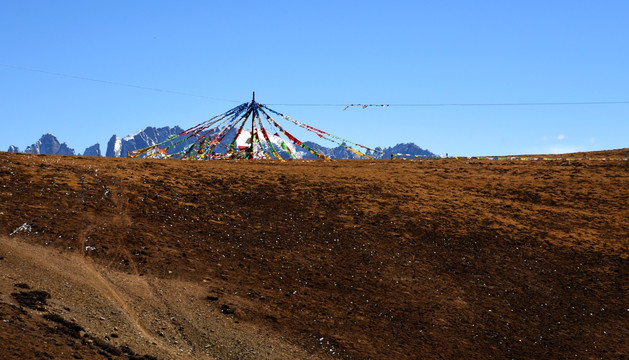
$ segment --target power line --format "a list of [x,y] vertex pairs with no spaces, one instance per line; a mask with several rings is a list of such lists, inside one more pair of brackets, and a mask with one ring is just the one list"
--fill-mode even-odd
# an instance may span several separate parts
[[[490,107],[513,106],[557,106],[600,105],[614,105],[629,104],[629,100],[625,101],[593,101],[571,102],[517,102],[495,103],[402,103],[380,104],[359,104],[321,103],[269,103],[265,105],[274,106],[290,106],[313,107],[344,107],[345,110],[350,107],[360,107],[364,108],[371,107]],[[171,90],[144,86],[80,76],[32,68],[0,63],[0,66],[26,71],[35,72],[58,76],[75,79],[103,83],[113,85],[140,89],[173,94],[236,103],[241,103],[242,101],[227,99]]]
[[295,103],[269,104],[266,105],[279,106],[295,106],[314,107],[318,106],[322,107],[326,106],[331,107],[348,107],[353,106],[366,108],[367,107],[464,107],[485,106],[489,107],[494,106],[558,106],[585,105],[604,105],[625,104],[629,104],[629,101],[591,101],[587,102],[525,102],[503,103],[402,103],[380,104],[353,104],[349,105],[345,104],[319,103]]
[[112,81],[85,77],[63,73],[55,72],[44,70],[24,67],[0,63],[0,66],[26,71],[42,73],[52,75],[69,78],[88,81],[103,83],[111,85],[121,86],[140,89],[174,94],[186,96],[195,97],[228,102],[240,103],[241,101],[233,100],[190,93],[144,86]]
[[424,107],[455,106],[553,106],[586,105],[601,105],[624,104],[629,104],[629,101],[592,101],[588,102],[526,102],[504,103],[429,103],[407,104],[390,104],[387,106],[415,106],[419,107],[424,106]]

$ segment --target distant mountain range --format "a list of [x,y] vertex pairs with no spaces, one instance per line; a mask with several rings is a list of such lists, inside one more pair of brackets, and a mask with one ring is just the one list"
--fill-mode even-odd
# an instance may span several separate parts
[[[173,135],[180,134],[184,130],[178,126],[161,128],[149,127],[134,134],[123,137],[113,135],[108,142],[105,157],[126,157],[129,152],[163,142]],[[26,148],[23,152],[27,153],[42,154],[71,155],[79,155],[65,143],[60,143],[53,134],[44,134],[36,143]],[[367,154],[375,158],[390,158],[392,154],[403,154],[410,156],[435,157],[433,153],[420,147],[413,143],[402,143],[394,146],[385,148],[378,147],[374,149],[385,152],[384,154],[368,151]],[[333,159],[352,159],[360,157],[341,146],[330,148],[313,142],[308,141],[303,144]],[[99,143],[85,149],[82,156],[102,156]],[[297,157],[306,159],[317,157],[301,148],[297,147],[292,149]],[[18,147],[11,145],[7,152],[20,152]],[[228,135],[223,142],[231,142],[236,134]],[[183,143],[176,146],[183,148],[188,144]]]
[[[66,143],[60,143],[54,135],[48,134],[44,134],[37,142],[32,145],[27,147],[24,151],[25,153],[48,154],[71,155],[76,155],[74,149],[69,148]],[[8,148],[8,152],[20,152],[16,146],[12,145]]]

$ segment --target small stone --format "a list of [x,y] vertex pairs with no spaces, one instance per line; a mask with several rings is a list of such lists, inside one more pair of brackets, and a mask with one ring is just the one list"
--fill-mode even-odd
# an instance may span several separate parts
[[224,314],[233,314],[235,313],[235,309],[233,309],[229,306],[225,304],[222,304],[221,307],[221,312]]

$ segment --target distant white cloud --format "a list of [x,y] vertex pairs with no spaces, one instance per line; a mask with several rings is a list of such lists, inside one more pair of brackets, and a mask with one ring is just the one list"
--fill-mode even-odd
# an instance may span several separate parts
[[557,140],[561,140],[565,139],[565,135],[564,134],[560,134],[557,136]]
[[592,138],[589,139],[590,144],[591,143],[595,143],[596,141],[596,139],[592,137]]

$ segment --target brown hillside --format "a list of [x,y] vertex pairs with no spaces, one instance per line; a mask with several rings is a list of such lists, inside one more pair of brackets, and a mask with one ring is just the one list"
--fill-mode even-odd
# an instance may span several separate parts
[[0,153],[0,350],[6,359],[37,358],[318,358],[337,357],[391,359],[514,358],[627,358],[629,331],[629,161],[582,161],[572,162],[452,160],[404,161],[211,162],[74,157]]
[[594,158],[625,158],[629,157],[629,148],[621,148],[623,149],[607,150],[596,151],[586,152],[581,152],[560,154],[554,155],[529,155],[532,156],[557,157]]
[[581,157],[586,155],[590,157],[622,157],[624,158],[629,157],[629,148],[622,148],[624,149],[608,150],[600,151],[586,152],[574,153],[571,155],[579,156]]

